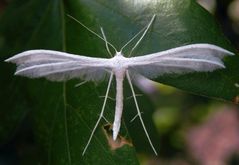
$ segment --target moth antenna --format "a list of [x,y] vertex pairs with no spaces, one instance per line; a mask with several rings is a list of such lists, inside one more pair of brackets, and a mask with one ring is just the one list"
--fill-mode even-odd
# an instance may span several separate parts
[[[104,39],[106,48],[110,56],[113,57],[113,56],[108,46],[107,40],[106,36],[102,27],[100,27],[100,29]],[[116,53],[116,52],[115,51],[115,53]]]
[[88,147],[95,132],[97,127],[98,127],[99,121],[100,123],[101,118],[103,118],[103,114],[104,114],[105,107],[109,92],[111,84],[113,77],[113,72],[111,72],[110,78],[108,84],[106,92],[106,97],[105,97],[101,111],[101,112],[97,121],[92,131],[89,139],[82,153],[82,157],[84,155]]
[[154,14],[149,24],[147,25],[143,28],[129,40],[120,50],[121,53],[123,49],[129,44],[137,37],[144,31],[143,35],[142,36],[133,48],[130,53],[130,57],[133,51],[138,45],[139,43],[145,35],[152,23],[156,16],[156,14]]
[[107,42],[108,46],[109,44],[117,53],[117,49],[113,46],[114,45],[109,42],[104,40],[106,39],[103,38],[98,34],[89,28],[81,22],[72,16],[68,14],[67,15],[67,16],[78,23],[87,30],[102,40],[106,42]]
[[133,96],[134,100],[138,115],[139,118],[145,133],[148,140],[153,151],[154,151],[155,155],[158,155],[156,150],[155,147],[154,147],[152,142],[150,138],[144,123],[142,118],[140,110],[138,104],[135,94],[134,89],[132,84],[131,79],[129,75],[128,71],[126,71],[126,75],[131,89]]
[[148,25],[147,25],[145,30],[143,34],[134,46],[131,50],[129,56],[127,57],[130,57],[131,56],[133,52],[142,40],[148,31],[152,24],[156,16],[156,14],[154,14]]
[[143,32],[146,28],[148,26],[146,26],[143,28],[129,40],[120,50],[121,53],[125,47],[132,42],[135,38],[139,36],[139,34]]

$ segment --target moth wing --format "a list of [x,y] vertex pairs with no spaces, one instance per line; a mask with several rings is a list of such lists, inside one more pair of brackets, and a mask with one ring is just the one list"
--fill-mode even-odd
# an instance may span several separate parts
[[208,44],[194,44],[171,49],[164,51],[143,56],[135,57],[130,58],[130,64],[129,71],[135,71],[149,78],[155,78],[164,74],[168,74],[173,73],[180,74],[194,72],[210,72],[221,68],[225,68],[222,59],[226,56],[231,55],[235,55],[233,53],[222,48],[214,45]]
[[108,75],[107,66],[108,59],[101,58],[97,58],[75,55],[71,54],[57,51],[47,50],[29,50],[31,51],[26,51],[16,55],[4,61],[18,64],[17,65],[17,70],[14,74],[33,78],[37,78],[44,77],[50,80],[55,81],[64,81],[75,78],[79,78],[83,80],[90,81],[100,81],[104,79]]

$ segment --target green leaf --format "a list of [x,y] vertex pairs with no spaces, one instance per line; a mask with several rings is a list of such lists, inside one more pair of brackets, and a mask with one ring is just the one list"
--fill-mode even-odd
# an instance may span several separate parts
[[[208,43],[215,44],[229,50],[233,49],[220,30],[211,15],[192,0],[130,1],[114,0],[81,0],[77,1],[73,0],[64,1],[54,0],[50,1],[46,0],[14,0],[1,18],[0,27],[0,39],[1,61],[15,54],[25,50],[38,48],[65,51],[71,53],[101,57],[108,57],[104,42],[65,15],[71,15],[85,24],[100,35],[100,25],[104,28],[107,38],[118,50],[130,39],[149,22],[153,14],[157,15],[150,32],[146,36],[133,55],[138,56],[150,53],[161,51],[180,46],[195,43]],[[132,137],[132,141],[137,150],[152,152],[139,122],[135,121],[132,125],[129,121],[136,113],[135,107],[132,100],[125,100],[125,105],[123,117],[126,124],[121,128],[119,146],[115,149],[112,143],[111,130],[105,121],[101,122],[84,157],[81,155],[101,110],[103,99],[99,97],[105,94],[107,82],[96,84],[90,82],[77,88],[73,87],[80,81],[74,80],[64,83],[53,83],[43,79],[33,80],[13,76],[14,69],[13,65],[1,63],[1,72],[3,76],[1,83],[1,100],[9,99],[4,103],[1,112],[13,120],[1,120],[0,138],[4,142],[22,119],[28,111],[32,112],[28,115],[34,119],[33,127],[37,141],[43,146],[41,161],[51,164],[138,164],[134,148],[131,143],[129,132]],[[238,55],[231,57],[225,58],[226,69],[208,73],[195,73],[183,75],[166,75],[158,78],[157,81],[174,86],[192,93],[223,99],[231,101],[238,97],[239,89],[235,87],[235,83],[239,82],[238,69]],[[144,113],[143,117],[155,145],[158,150],[160,149],[159,138],[152,120],[153,107],[146,98],[139,98],[140,108]],[[108,100],[105,116],[112,124],[114,113],[114,102]],[[115,87],[111,87],[110,97],[115,97]],[[125,96],[130,95],[130,91],[125,84]],[[127,55],[132,47],[132,43],[124,53]]]
[[[188,3],[191,1],[186,0],[175,3],[175,6],[181,6],[179,12],[175,14],[176,7],[166,6],[166,4],[164,8],[161,8],[162,14],[163,12],[161,22],[159,16],[158,17],[160,26],[155,30],[158,34],[159,41],[158,39],[159,45],[161,42],[164,44],[164,48],[172,47],[176,47],[180,45],[184,45],[194,43],[209,43],[214,44],[235,52],[231,45],[224,36],[212,16],[194,2]],[[227,57],[224,61],[227,69],[220,70],[210,73],[196,73],[181,75],[171,75],[160,77],[156,80],[159,82],[164,83],[195,94],[202,95],[209,97],[217,98],[237,103],[239,91],[235,84],[239,82],[238,68],[239,66],[239,59],[238,55],[231,57]],[[166,23],[162,20],[167,20],[167,23]],[[164,32],[168,29],[166,33]]]

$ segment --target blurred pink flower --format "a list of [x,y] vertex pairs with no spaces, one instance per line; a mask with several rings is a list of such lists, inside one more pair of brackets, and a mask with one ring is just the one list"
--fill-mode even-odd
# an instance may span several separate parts
[[190,154],[203,165],[225,165],[227,160],[231,157],[234,153],[239,151],[239,122],[238,113],[236,109],[224,108],[223,110],[216,112],[213,116],[209,117],[206,122],[189,130],[186,138],[189,149]]

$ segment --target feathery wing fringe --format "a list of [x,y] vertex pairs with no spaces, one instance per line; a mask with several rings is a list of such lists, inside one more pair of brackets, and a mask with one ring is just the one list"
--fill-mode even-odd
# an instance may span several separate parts
[[74,78],[78,78],[89,81],[100,81],[105,79],[105,77],[109,75],[106,66],[108,59],[88,57],[84,56],[74,55],[62,52],[47,50],[30,50],[16,55],[6,60],[6,62],[12,62],[18,64],[17,70],[15,74],[33,78],[45,77],[50,80],[55,81],[63,81],[68,80]]
[[130,62],[130,66],[129,71],[135,71],[149,78],[155,78],[161,75],[168,73],[175,73],[180,74],[192,72],[202,72],[213,71],[217,69],[224,68],[225,67],[222,61],[223,57],[227,55],[233,55],[233,53],[226,50],[220,47],[214,45],[208,44],[194,44],[180,47],[164,51],[143,56],[136,57],[132,57],[132,59]]

